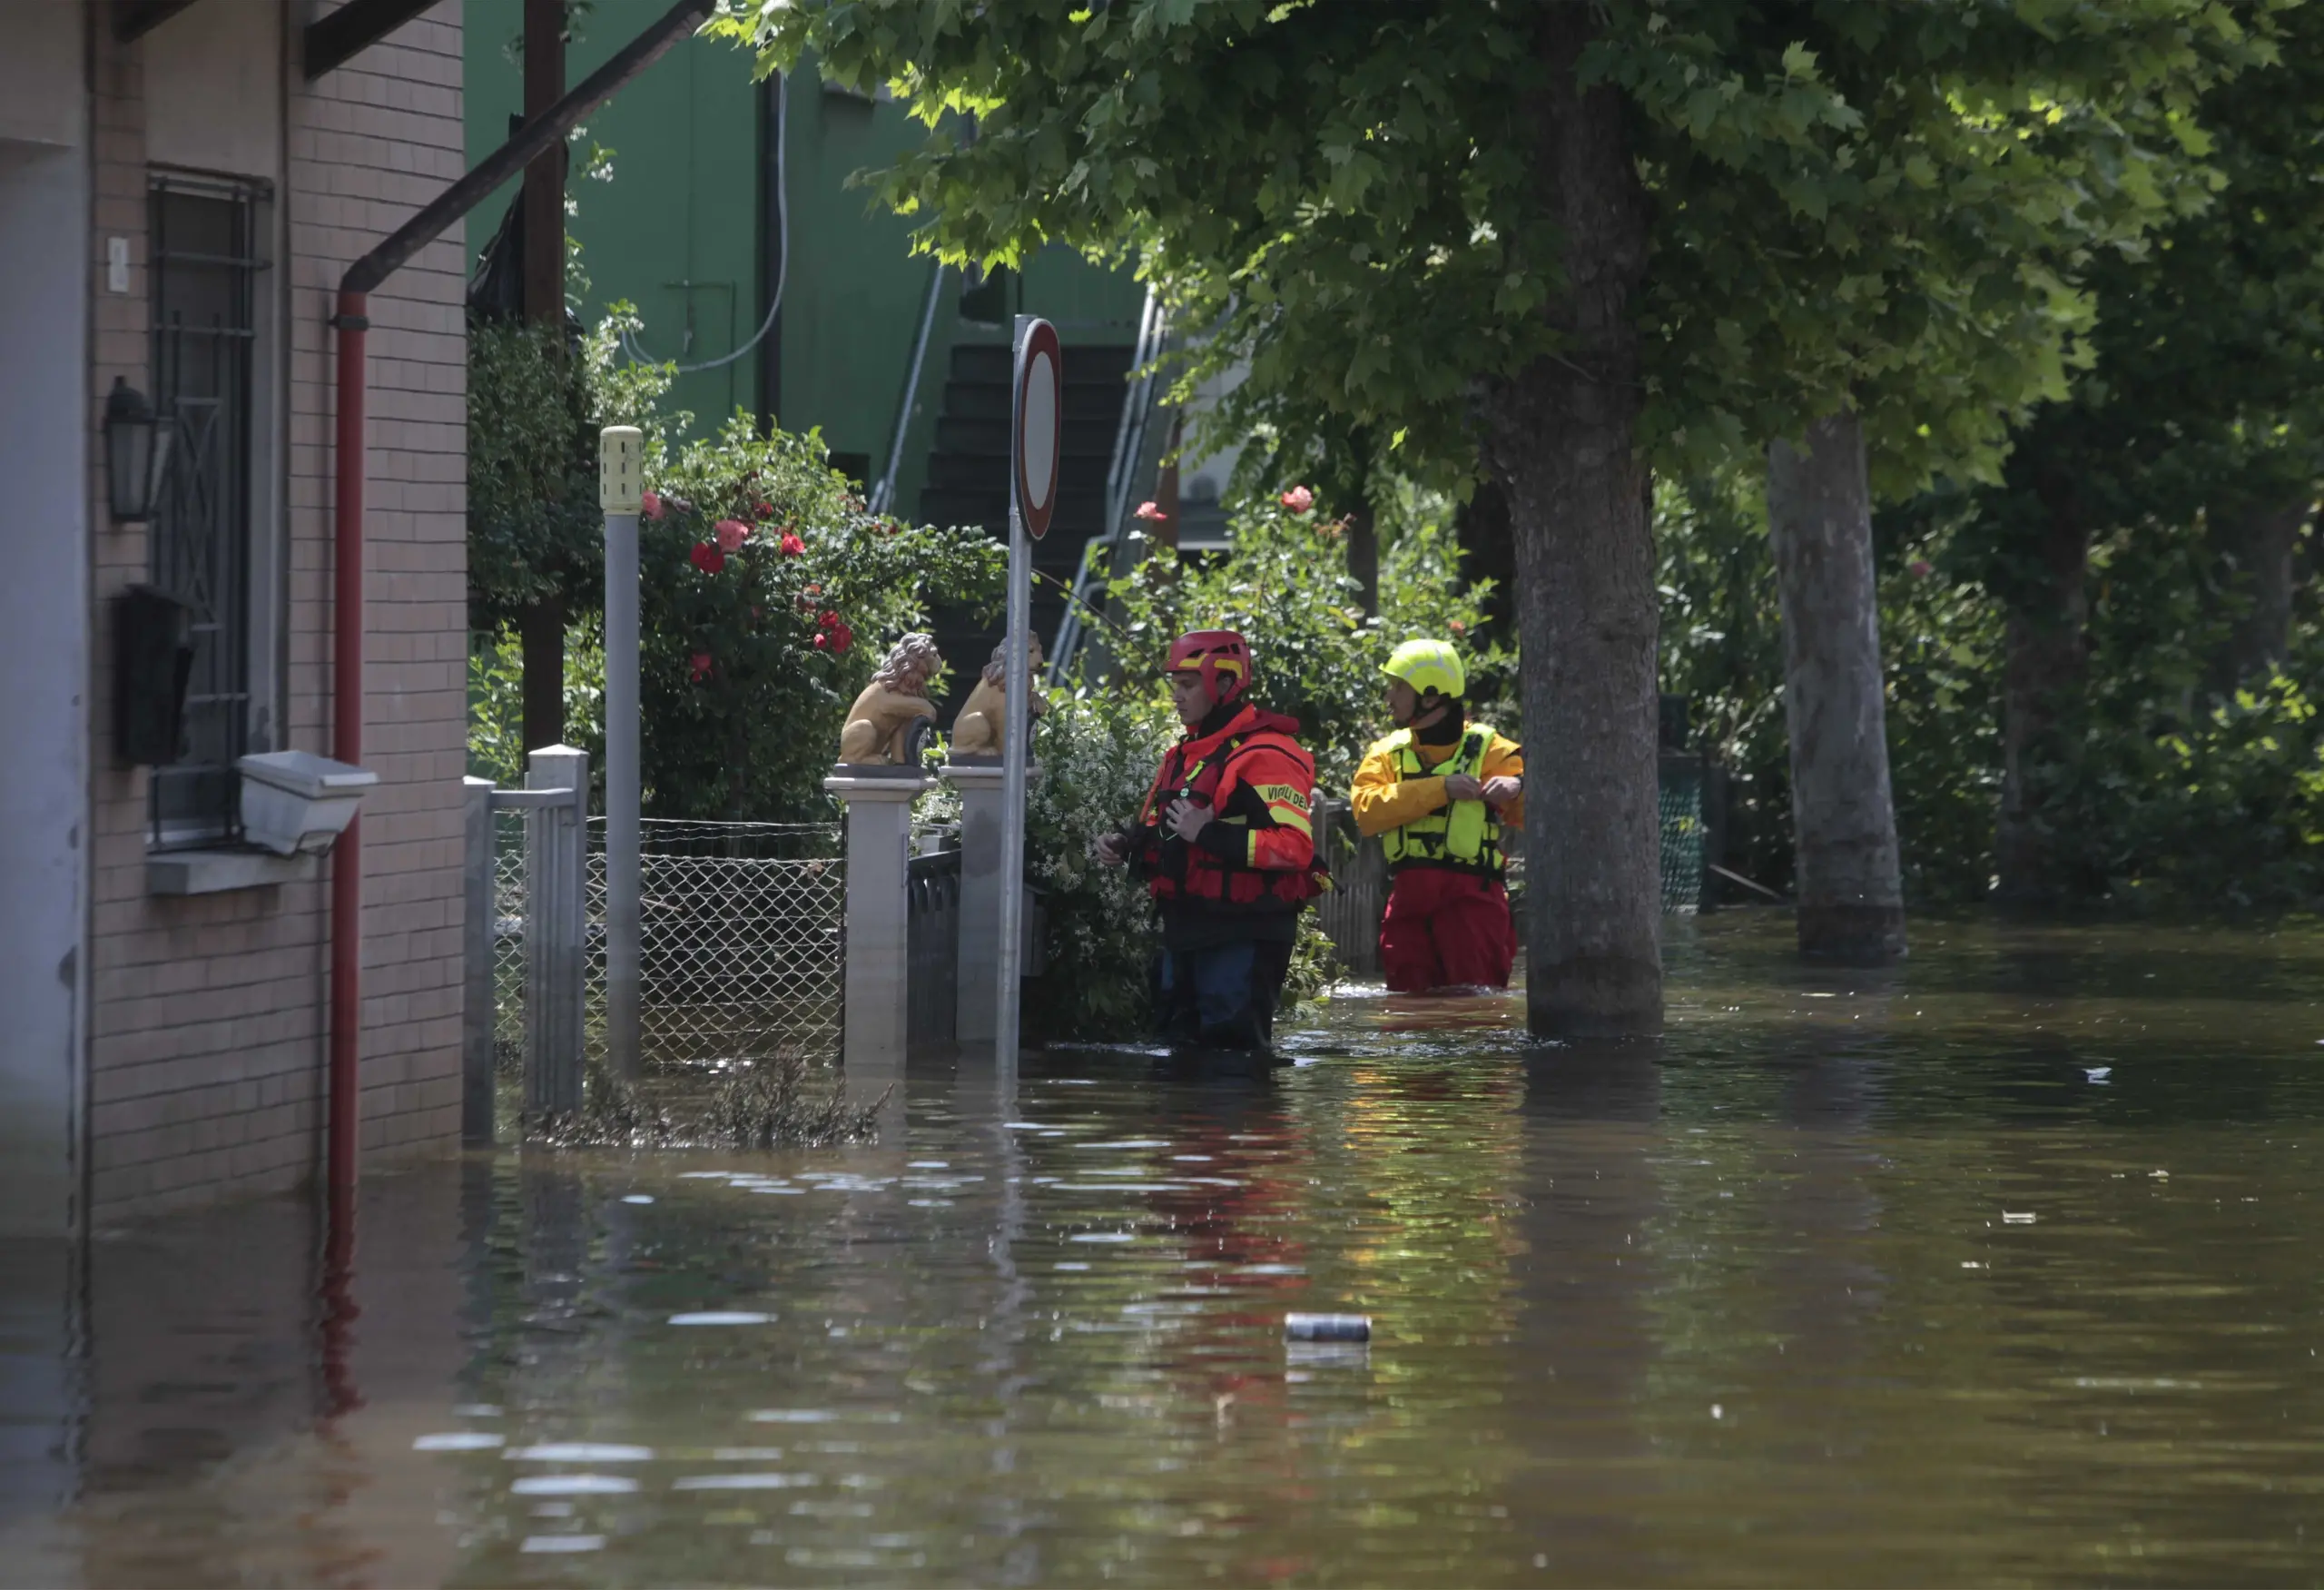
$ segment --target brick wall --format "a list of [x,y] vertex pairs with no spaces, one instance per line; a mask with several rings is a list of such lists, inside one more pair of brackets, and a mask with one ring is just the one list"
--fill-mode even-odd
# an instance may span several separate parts
[[[231,1190],[261,1190],[298,1181],[319,1163],[327,1022],[328,884],[319,881],[177,899],[146,893],[146,775],[114,765],[110,741],[110,597],[148,572],[145,536],[103,514],[101,408],[116,374],[150,392],[147,166],[144,114],[145,44],[121,45],[93,27],[92,428],[95,662],[93,683],[90,1113],[93,1214],[102,1220]],[[363,1146],[375,1154],[456,1141],[458,1121],[465,621],[463,262],[456,227],[371,297],[369,349],[365,760],[383,779],[365,805]],[[448,0],[313,85],[287,74],[280,257],[266,290],[286,293],[287,356],[260,379],[287,380],[287,745],[329,753],[334,365],[328,316],[340,273],[462,171],[460,0]],[[131,239],[132,282],[125,295],[104,291],[105,239]]]

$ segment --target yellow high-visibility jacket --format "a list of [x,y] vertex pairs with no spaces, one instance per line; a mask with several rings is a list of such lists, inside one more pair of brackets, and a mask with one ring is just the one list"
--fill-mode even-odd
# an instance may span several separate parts
[[[1351,790],[1352,811],[1359,832],[1369,838],[1448,806],[1444,776],[1406,776],[1400,774],[1391,736],[1373,745],[1355,775]],[[1495,732],[1485,749],[1479,775],[1481,782],[1501,775],[1523,776],[1522,748]],[[1458,736],[1442,744],[1423,742],[1415,748],[1424,765],[1439,765],[1459,752]],[[1521,796],[1499,809],[1499,823],[1505,828],[1522,830],[1524,804]],[[1443,735],[1443,726],[1431,726],[1427,735]]]

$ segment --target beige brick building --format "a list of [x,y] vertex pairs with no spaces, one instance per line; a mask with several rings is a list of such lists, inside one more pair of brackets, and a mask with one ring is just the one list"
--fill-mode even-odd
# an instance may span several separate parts
[[[245,751],[330,748],[334,290],[344,269],[462,173],[460,0],[443,0],[317,76],[308,74],[308,28],[335,0],[0,0],[0,1235],[54,1235],[225,1191],[283,1189],[315,1173],[322,1152],[331,858],[274,858],[241,843],[232,761]],[[458,1134],[465,607],[463,262],[456,234],[430,244],[370,298],[365,762],[381,779],[363,807],[362,1144],[371,1158],[451,1143]],[[192,668],[175,755],[135,765],[114,734],[123,593],[148,586],[181,599],[191,622]],[[154,514],[144,523],[117,520],[108,490],[105,412],[117,380],[147,398],[173,440]]]

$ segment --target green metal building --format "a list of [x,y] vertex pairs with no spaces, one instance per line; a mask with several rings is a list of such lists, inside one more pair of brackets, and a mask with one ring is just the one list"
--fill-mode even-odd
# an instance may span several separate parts
[[[924,520],[1004,528],[1009,316],[1039,313],[1056,322],[1066,350],[1067,437],[1057,520],[1035,560],[1043,574],[1070,585],[1089,540],[1104,536],[1152,485],[1160,428],[1148,425],[1153,383],[1128,383],[1143,335],[1159,337],[1140,283],[1059,249],[1041,253],[1021,273],[972,285],[911,252],[909,222],[884,211],[851,176],[889,163],[922,136],[901,105],[826,88],[806,66],[785,80],[754,83],[749,55],[724,44],[694,38],[675,47],[589,121],[586,141],[612,152],[610,182],[572,181],[591,321],[616,300],[634,303],[645,321],[636,351],[687,367],[672,396],[706,430],[740,409],[793,430],[819,428],[836,464],[862,481],[876,506]],[[470,0],[467,12],[467,127],[470,164],[501,143],[521,105],[521,0]],[[566,56],[566,82],[576,82],[662,11],[664,0],[596,0]],[[938,636],[965,681],[999,634],[998,627],[946,615]],[[471,255],[484,248],[517,191],[516,183],[471,214]],[[1054,637],[1066,604],[1047,580],[1035,602],[1036,630]]]

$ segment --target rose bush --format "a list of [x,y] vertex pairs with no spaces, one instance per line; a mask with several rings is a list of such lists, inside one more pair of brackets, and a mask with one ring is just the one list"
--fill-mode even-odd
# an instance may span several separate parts
[[1001,596],[1006,550],[979,529],[914,526],[868,510],[845,477],[830,467],[819,433],[757,435],[748,416],[737,416],[716,436],[671,452],[649,447],[645,472],[653,498],[640,521],[642,760],[649,815],[702,819],[820,820],[833,811],[819,785],[832,764],[846,708],[876,666],[881,646],[924,624],[934,597],[990,610]]

